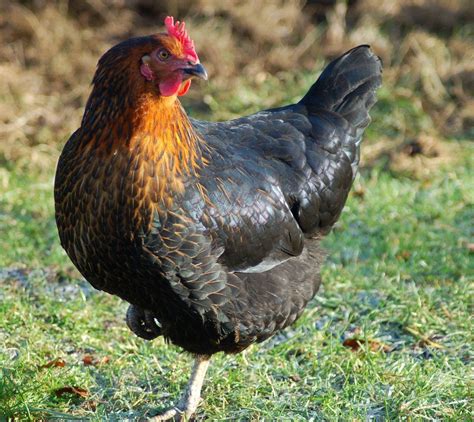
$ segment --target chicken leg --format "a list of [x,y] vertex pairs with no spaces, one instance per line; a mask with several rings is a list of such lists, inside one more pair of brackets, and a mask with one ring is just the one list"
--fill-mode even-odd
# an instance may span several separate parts
[[188,420],[196,411],[199,403],[202,386],[210,361],[210,356],[204,355],[196,355],[190,379],[183,395],[177,405],[147,420],[150,422],[154,422],[170,420]]

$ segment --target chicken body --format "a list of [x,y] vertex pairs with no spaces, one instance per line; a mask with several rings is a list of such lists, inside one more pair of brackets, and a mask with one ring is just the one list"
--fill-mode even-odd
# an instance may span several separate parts
[[[295,321],[320,285],[319,267],[322,257],[318,244],[320,237],[328,232],[341,213],[357,170],[362,132],[370,121],[368,112],[375,101],[375,92],[381,82],[381,63],[366,45],[352,50],[329,65],[304,98],[297,104],[265,111],[229,122],[211,123],[188,119],[177,98],[161,98],[146,94],[127,100],[119,85],[111,89],[100,89],[100,65],[91,97],[80,129],[70,138],[59,160],[55,184],[56,216],[61,242],[74,264],[94,287],[119,296],[131,304],[128,319],[129,325],[137,334],[150,339],[160,334],[173,343],[194,354],[209,355],[221,351],[229,353],[239,352],[253,343],[262,341]],[[131,115],[108,110],[110,104],[133,111]],[[108,117],[114,125],[107,125]]]

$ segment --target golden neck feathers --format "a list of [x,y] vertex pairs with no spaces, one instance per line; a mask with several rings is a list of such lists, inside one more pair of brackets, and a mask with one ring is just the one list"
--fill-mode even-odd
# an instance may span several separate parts
[[178,176],[195,172],[201,161],[201,155],[200,150],[202,141],[195,131],[179,101],[174,97],[161,97],[157,99],[155,95],[150,93],[140,98],[132,118],[132,127],[131,146],[138,143],[142,144],[151,158],[166,172]]
[[194,129],[179,101],[176,97],[161,97],[152,92],[144,92],[133,97],[119,91],[107,99],[94,89],[89,99],[83,119],[78,140],[83,154],[94,154],[105,163],[112,160],[121,166],[138,174],[139,180],[152,176],[158,180],[158,184],[152,183],[156,191],[152,196],[159,200],[166,199],[166,193],[180,193],[184,190],[183,179],[187,176],[193,176],[202,162],[201,155],[202,141]]

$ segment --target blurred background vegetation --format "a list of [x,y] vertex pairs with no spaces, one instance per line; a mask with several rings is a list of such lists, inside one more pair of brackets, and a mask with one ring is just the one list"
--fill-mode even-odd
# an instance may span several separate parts
[[52,180],[59,151],[79,124],[98,58],[112,45],[131,36],[161,32],[163,19],[168,13],[184,21],[210,76],[209,83],[196,82],[182,102],[193,117],[215,120],[228,119],[299,100],[329,60],[359,44],[370,44],[384,62],[384,82],[362,148],[362,170],[335,231],[323,241],[329,257],[323,268],[324,286],[297,324],[262,345],[250,348],[245,356],[215,356],[204,392],[205,401],[197,420],[472,420],[472,386],[467,378],[474,359],[472,324],[474,228],[473,148],[474,128],[474,8],[471,0],[269,0],[263,1],[223,0],[0,0],[0,420],[15,418],[22,420],[86,418],[93,420],[137,418],[171,404],[189,377],[188,361],[173,347],[158,339],[150,344],[132,335],[124,324],[125,304],[117,298],[92,290],[76,271],[59,245],[54,219]]
[[443,144],[444,139],[461,139],[474,136],[474,8],[469,0],[279,0],[257,2],[238,0],[85,0],[81,1],[51,0],[3,1],[0,17],[0,33],[2,41],[0,48],[0,162],[30,167],[50,169],[55,162],[60,147],[79,124],[97,60],[113,44],[128,37],[161,31],[164,16],[170,14],[185,20],[200,56],[210,75],[209,84],[195,84],[184,102],[194,116],[215,120],[226,119],[299,99],[315,78],[326,61],[359,44],[370,44],[384,62],[384,83],[371,132],[372,147],[363,149],[365,166],[381,160],[393,170],[419,175],[453,158],[457,144]]

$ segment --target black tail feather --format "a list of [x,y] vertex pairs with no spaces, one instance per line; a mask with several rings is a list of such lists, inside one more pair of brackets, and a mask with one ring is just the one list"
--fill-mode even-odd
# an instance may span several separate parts
[[326,110],[335,112],[343,117],[356,129],[363,130],[370,123],[369,111],[376,100],[375,92],[381,84],[382,64],[380,58],[373,53],[368,45],[361,45],[349,51],[329,64],[312,87],[300,102],[305,105],[310,113],[319,110]]

